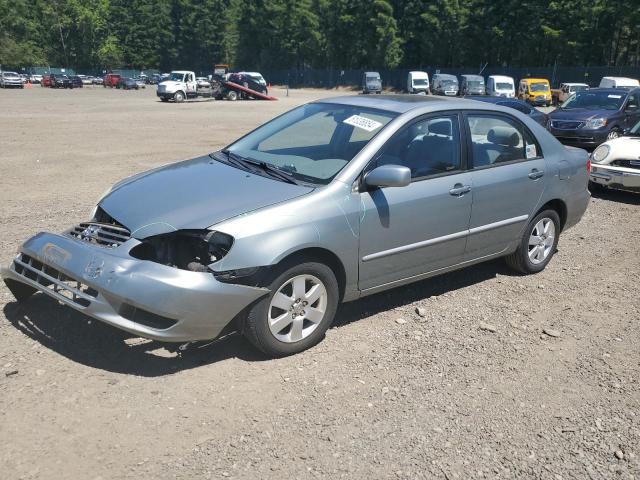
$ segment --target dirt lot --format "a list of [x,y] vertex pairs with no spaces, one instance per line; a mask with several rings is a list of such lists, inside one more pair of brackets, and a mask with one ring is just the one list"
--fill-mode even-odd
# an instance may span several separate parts
[[[238,336],[177,355],[160,344],[134,338],[74,312],[40,295],[19,307],[3,284],[0,288],[0,477],[4,479],[219,478],[277,479],[292,478],[405,479],[428,478],[640,478],[640,298],[637,287],[640,282],[640,196],[614,193],[594,198],[582,223],[562,236],[557,256],[545,272],[531,277],[515,276],[498,261],[384,293],[342,307],[325,341],[312,350],[290,358],[267,361]],[[38,87],[22,91],[0,91],[0,261],[7,265],[22,240],[40,230],[59,231],[86,218],[99,195],[117,179],[145,169],[214,150],[267,119],[298,104],[334,92],[295,91],[278,102],[199,102],[176,105],[157,102],[153,90],[127,92],[96,88],[61,92]],[[478,328],[482,322],[494,325],[494,332]],[[416,314],[417,306],[426,309],[424,318]]]

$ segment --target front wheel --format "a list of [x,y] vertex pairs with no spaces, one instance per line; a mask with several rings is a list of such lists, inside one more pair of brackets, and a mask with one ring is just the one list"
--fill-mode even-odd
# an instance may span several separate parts
[[538,273],[544,269],[550,261],[555,253],[559,239],[560,229],[560,219],[557,212],[553,210],[545,210],[537,215],[528,225],[518,248],[515,252],[506,257],[507,264],[513,269],[526,274]]
[[247,313],[244,326],[244,334],[251,343],[266,354],[273,357],[280,357],[297,353],[306,350],[319,342],[333,321],[338,304],[339,296],[338,284],[334,273],[328,266],[314,262],[309,262],[290,267],[275,277],[268,287],[271,293],[254,304]]
[[606,138],[608,139],[606,140],[611,140],[619,138],[621,135],[621,134],[620,130],[616,127],[614,127],[608,134]]
[[176,103],[180,103],[184,101],[184,94],[181,92],[176,92],[174,95],[174,100]]

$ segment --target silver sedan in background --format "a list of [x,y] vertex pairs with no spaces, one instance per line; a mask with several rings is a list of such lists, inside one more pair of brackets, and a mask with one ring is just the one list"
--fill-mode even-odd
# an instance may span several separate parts
[[561,233],[578,222],[588,206],[588,156],[584,150],[565,148],[540,125],[513,109],[469,100],[395,95],[371,97],[351,96],[319,101],[295,109],[267,123],[219,152],[137,174],[118,183],[99,202],[90,218],[60,234],[40,233],[25,242],[11,265],[1,271],[5,282],[20,302],[39,291],[97,319],[140,336],[163,341],[191,341],[211,339],[238,329],[257,347],[272,357],[297,353],[318,343],[334,320],[337,304],[502,256],[514,270],[531,274],[543,270],[553,257]]

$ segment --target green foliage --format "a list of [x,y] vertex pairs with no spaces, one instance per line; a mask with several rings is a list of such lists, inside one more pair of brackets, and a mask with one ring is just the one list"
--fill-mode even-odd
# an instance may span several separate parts
[[640,0],[615,1],[605,0],[388,0],[0,0],[0,64],[16,67],[36,64],[65,66],[83,69],[127,68],[186,68],[202,71],[211,70],[214,63],[228,63],[246,69],[297,68],[379,68],[435,66],[522,65],[640,65]]

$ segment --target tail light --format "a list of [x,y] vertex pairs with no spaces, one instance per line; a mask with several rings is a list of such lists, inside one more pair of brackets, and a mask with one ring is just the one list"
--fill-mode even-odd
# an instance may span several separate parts
[[586,169],[589,174],[591,170],[591,160],[590,156],[589,156],[586,163]]

